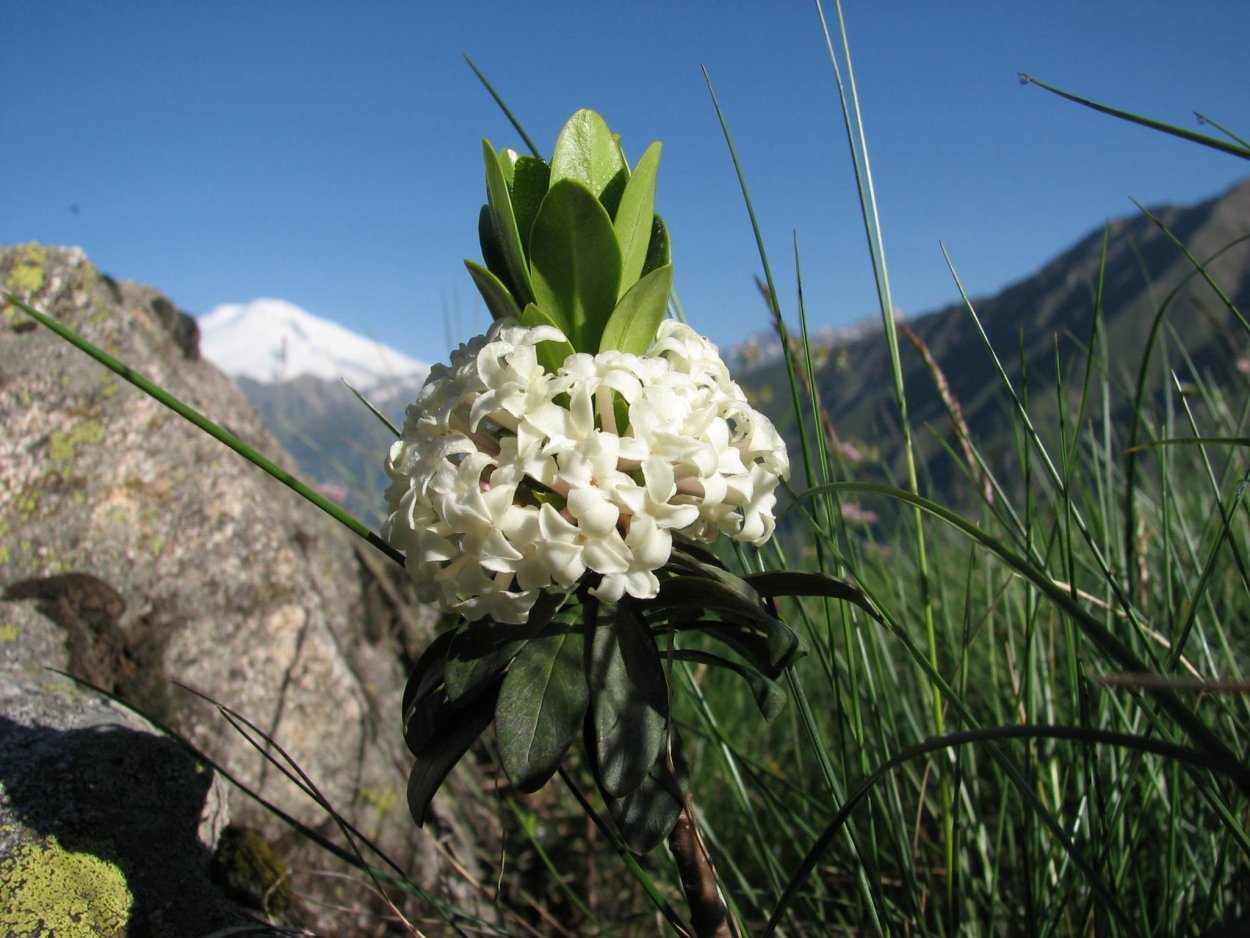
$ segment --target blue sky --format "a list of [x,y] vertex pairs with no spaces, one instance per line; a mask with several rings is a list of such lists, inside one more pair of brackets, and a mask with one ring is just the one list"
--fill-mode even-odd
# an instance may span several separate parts
[[[521,142],[461,59],[468,52],[492,79],[540,146],[549,151],[562,122],[580,106],[601,111],[635,160],[653,138],[665,142],[657,202],[672,232],[677,292],[692,323],[724,346],[766,327],[765,311],[751,281],[760,268],[743,204],[699,65],[707,65],[735,137],[789,315],[794,312],[793,235],[799,237],[808,315],[814,326],[843,324],[874,314],[876,302],[832,73],[814,6],[797,0],[606,4],[575,3],[223,2],[1,0],[0,241],[79,244],[106,273],[155,285],[191,314],[263,296],[285,299],[424,360],[436,360],[488,321],[461,260],[478,257],[475,218],[484,196],[479,139],[521,148]],[[1192,202],[1219,193],[1250,173],[1247,163],[1099,116],[1016,81],[1020,70],[1089,97],[1191,128],[1198,109],[1245,135],[1250,132],[1250,99],[1244,69],[1250,2],[858,2],[847,0],[846,14],[898,308],[914,315],[958,297],[938,245],[946,244],[969,291],[986,295],[1021,277],[1108,217],[1131,214],[1133,203]]]

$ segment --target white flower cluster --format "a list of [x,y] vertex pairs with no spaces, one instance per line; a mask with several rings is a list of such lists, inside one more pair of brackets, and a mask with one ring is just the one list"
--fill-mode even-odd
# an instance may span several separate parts
[[670,559],[674,531],[709,542],[721,534],[760,545],[772,534],[776,485],[790,470],[784,443],[769,420],[749,406],[712,344],[685,325],[665,320],[645,357],[615,351],[570,355],[556,374],[547,373],[537,361],[536,344],[564,338],[555,327],[526,328],[507,318],[452,353],[450,365],[436,365],[407,414],[403,437],[389,450],[386,539],[405,555],[421,598],[473,621],[487,615],[499,622],[523,623],[540,591],[553,585],[571,588],[590,570],[601,577],[593,593],[603,601],[655,597],[659,584],[655,573]]

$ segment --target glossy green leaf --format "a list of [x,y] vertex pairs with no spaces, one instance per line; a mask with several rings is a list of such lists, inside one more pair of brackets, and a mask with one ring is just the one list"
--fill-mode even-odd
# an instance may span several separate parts
[[511,148],[504,148],[499,150],[497,155],[500,167],[506,183],[510,190],[513,187],[515,167],[519,157],[518,152]]
[[533,291],[512,205],[508,185],[500,159],[489,142],[483,139],[482,145],[486,176],[489,209],[496,239],[505,269],[519,305],[533,300]]
[[493,320],[511,317],[519,320],[522,314],[510,290],[488,268],[466,259],[465,264],[481,295]]
[[641,356],[645,354],[656,337],[656,333],[667,308],[672,283],[673,269],[670,264],[655,270],[643,277],[620,299],[604,327],[599,344],[599,352],[614,349]]
[[601,116],[592,110],[582,109],[575,113],[563,127],[557,139],[551,162],[551,181],[553,185],[560,180],[574,180],[584,185],[599,201],[607,189],[611,198],[610,188],[615,182],[618,187],[629,174],[621,150],[619,140],[614,136]]
[[[567,341],[542,341],[535,346],[537,358],[548,373],[555,374],[564,363],[568,356],[574,354],[574,347]],[[532,328],[542,325],[549,325],[560,328],[562,332],[567,331],[551,319],[544,311],[534,304],[529,304],[522,312],[520,319],[522,325]]]
[[661,147],[660,142],[654,142],[644,153],[626,184],[617,209],[613,216],[613,224],[622,257],[621,284],[618,292],[623,295],[641,278],[649,250],[654,221],[655,194]]
[[512,206],[523,250],[528,260],[530,237],[533,222],[549,187],[550,181],[550,168],[543,160],[530,156],[521,156],[514,165],[514,176],[509,186]]
[[599,769],[599,781],[605,792],[613,796],[627,795],[642,783],[665,743],[668,718],[668,687],[663,666],[654,640],[630,604],[619,603],[614,616],[594,629],[589,648],[587,675],[591,702],[594,752]]
[[657,213],[653,217],[651,233],[643,269],[644,276],[654,270],[671,263],[671,248],[668,230],[663,218]]
[[604,796],[609,810],[627,848],[636,853],[645,854],[663,842],[672,830],[685,807],[684,802],[689,770],[682,749],[680,738],[674,729],[671,734],[671,746],[676,779],[669,769],[667,747],[662,750],[640,786],[623,797]]
[[711,653],[688,649],[681,649],[674,653],[675,659],[703,664],[733,672],[747,681],[757,705],[766,722],[771,722],[783,708],[786,700],[786,694],[783,688],[758,669]]
[[534,221],[531,236],[530,267],[535,303],[557,323],[567,323],[569,328],[564,331],[575,349],[595,353],[605,324],[615,306],[620,278],[620,254],[610,218],[601,204],[583,183],[563,178],[552,184]]
[[439,733],[431,737],[416,754],[416,760],[410,772],[407,795],[410,814],[419,827],[424,824],[432,799],[450,771],[490,723],[495,711],[499,687],[498,682],[488,692],[475,699],[466,707],[456,709],[450,719],[445,720]]
[[520,792],[533,792],[542,787],[551,776],[581,727],[588,700],[583,658],[584,639],[579,631],[563,628],[530,640],[516,657],[504,680],[496,709],[495,722],[502,768]]

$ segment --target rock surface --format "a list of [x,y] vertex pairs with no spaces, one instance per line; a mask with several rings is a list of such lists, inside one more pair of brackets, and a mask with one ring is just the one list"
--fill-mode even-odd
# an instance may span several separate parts
[[131,922],[142,922],[150,935],[182,936],[256,923],[256,917],[238,906],[214,883],[209,870],[225,819],[227,796],[225,782],[178,745],[129,711],[52,673],[20,670],[7,672],[0,693],[0,879],[0,934],[23,935],[43,933],[112,935]]
[[[0,682],[39,691],[50,667],[64,669],[128,701],[154,720],[171,727],[243,784],[324,835],[341,841],[336,825],[212,707],[172,681],[229,706],[270,736],[316,784],[325,798],[430,892],[472,902],[463,880],[445,859],[448,850],[472,868],[473,795],[441,800],[434,822],[419,834],[407,816],[404,789],[407,760],[397,723],[405,660],[428,636],[434,616],[411,605],[403,577],[392,577],[389,563],[290,491],[7,304],[0,313],[0,650]],[[280,463],[284,455],[232,383],[198,355],[195,323],[155,290],[101,276],[78,250],[27,246],[0,249],[0,285],[56,318]],[[368,886],[317,874],[342,867],[236,789],[231,817],[274,842],[291,869],[299,922],[332,933],[349,933],[378,919]],[[11,775],[0,758],[0,784],[9,790]]]

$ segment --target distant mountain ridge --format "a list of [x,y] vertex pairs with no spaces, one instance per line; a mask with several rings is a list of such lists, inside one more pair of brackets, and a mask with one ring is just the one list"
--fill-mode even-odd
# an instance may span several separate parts
[[[1243,311],[1250,307],[1250,178],[1222,194],[1190,207],[1164,206],[1149,210],[1159,224],[1143,214],[1109,221],[1102,226],[996,295],[971,300],[989,342],[1018,393],[1027,390],[1031,419],[1048,433],[1057,425],[1056,366],[1063,367],[1065,385],[1078,391],[1084,374],[1084,347],[1091,339],[1101,269],[1101,322],[1097,350],[1105,351],[1111,380],[1121,387],[1134,387],[1159,306],[1168,302],[1163,342],[1172,350],[1171,366],[1183,381],[1198,376],[1227,387],[1246,383],[1237,361],[1250,355],[1250,338],[1171,236],[1207,265],[1209,275]],[[879,333],[830,346],[816,358],[815,384],[835,434],[861,452],[879,454],[885,476],[904,479],[900,431],[886,343]],[[1015,442],[1010,432],[1009,397],[974,320],[964,303],[908,319],[906,325],[940,368],[972,434],[985,453],[1014,467]],[[968,483],[943,446],[958,447],[930,366],[916,348],[900,337],[902,365],[910,418],[928,486],[947,495]],[[792,440],[795,432],[783,364],[777,362],[741,372],[738,378]],[[1168,380],[1157,345],[1146,373],[1155,392]]]

